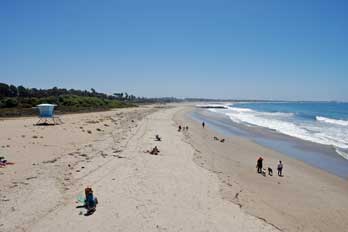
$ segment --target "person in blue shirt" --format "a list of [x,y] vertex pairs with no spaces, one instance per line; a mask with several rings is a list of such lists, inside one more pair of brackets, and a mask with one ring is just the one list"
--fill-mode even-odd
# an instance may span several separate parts
[[98,203],[98,202],[97,198],[93,195],[93,191],[91,187],[87,187],[86,189],[85,187],[85,206],[87,210],[87,214],[91,214],[92,213],[96,210],[96,206]]

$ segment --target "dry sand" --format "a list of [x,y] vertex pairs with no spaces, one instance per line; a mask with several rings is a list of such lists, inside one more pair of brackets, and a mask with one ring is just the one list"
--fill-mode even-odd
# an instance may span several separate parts
[[117,158],[119,153],[126,146],[127,140],[136,131],[139,121],[156,109],[150,108],[133,108],[106,112],[65,115],[61,117],[65,124],[54,126],[33,126],[39,119],[31,118],[8,119],[0,121],[0,156],[5,156],[7,160],[16,164],[0,169],[0,231],[26,231],[39,220],[69,199],[80,186],[80,180],[102,167],[111,160]]
[[[16,165],[0,168],[0,231],[137,231],[328,231],[344,231],[347,226],[347,182],[294,160],[286,158],[280,154],[239,138],[226,138],[225,144],[213,142],[212,135],[218,135],[207,128],[203,131],[197,123],[185,117],[184,113],[190,108],[184,106],[168,107],[158,107],[151,106],[97,113],[62,115],[63,125],[48,127],[33,126],[36,118],[25,118],[0,121],[0,153]],[[259,152],[265,153],[266,162],[275,162],[281,156],[285,163],[285,177],[263,177],[255,173],[255,158]],[[87,185],[92,186],[99,201],[96,212],[90,216],[84,216],[85,209],[78,208],[77,199]],[[157,157],[143,152],[156,146],[161,150]],[[178,122],[190,126],[189,132],[177,132]],[[156,134],[160,135],[164,141],[159,142],[154,139]]]
[[[236,204],[221,199],[219,178],[215,174],[200,167],[193,162],[194,149],[184,141],[184,134],[177,132],[172,116],[181,108],[159,108],[148,107],[107,112],[75,115],[66,115],[62,117],[64,124],[52,127],[35,127],[33,118],[0,121],[1,132],[0,143],[6,146],[0,150],[9,161],[17,163],[1,169],[1,186],[0,231],[165,231],[277,231],[274,227],[244,212]],[[84,209],[76,208],[76,200],[87,185],[92,186],[99,201],[96,212],[90,216],[84,216]],[[143,152],[157,145],[161,155],[155,156]],[[159,134],[164,140],[157,143],[154,139],[155,134]],[[93,131],[88,135],[87,130]],[[32,138],[35,134],[39,138]]]
[[[185,115],[192,109],[180,110],[175,117],[178,124],[186,124],[191,128],[185,133],[186,139],[195,149],[194,159],[197,164],[218,175],[221,181],[221,193],[223,198],[239,205],[243,211],[262,219],[283,231],[348,231],[348,181],[338,177],[294,159],[239,137],[225,137],[225,142],[214,141],[213,137],[223,138],[224,136],[210,129],[208,124],[204,130],[200,124]],[[256,161],[261,154],[264,159],[264,167],[272,167],[274,175],[265,177],[256,173]],[[279,159],[284,162],[284,177],[278,177],[276,168]]]

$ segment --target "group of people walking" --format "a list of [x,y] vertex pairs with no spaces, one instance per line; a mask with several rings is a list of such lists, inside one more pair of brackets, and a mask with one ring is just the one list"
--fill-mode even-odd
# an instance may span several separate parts
[[188,131],[189,127],[187,126],[183,126],[179,125],[178,128],[179,133],[181,131],[186,131],[184,130]]
[[[262,157],[258,157],[260,158],[257,160],[256,169],[257,167],[257,172],[261,174],[266,175],[266,171],[263,167],[263,159]],[[279,162],[277,166],[277,170],[278,176],[283,176],[282,172],[283,170],[283,164],[281,160],[279,160]],[[271,167],[268,167],[268,175],[272,176],[273,175],[273,171]]]

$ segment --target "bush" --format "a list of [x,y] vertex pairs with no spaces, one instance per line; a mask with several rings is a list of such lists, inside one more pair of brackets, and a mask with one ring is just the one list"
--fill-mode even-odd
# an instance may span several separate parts
[[29,115],[36,114],[36,110],[31,108],[39,104],[45,103],[56,104],[57,106],[56,110],[60,113],[67,112],[87,112],[94,111],[107,110],[113,108],[135,107],[135,105],[122,101],[111,99],[106,99],[98,97],[88,96],[80,96],[74,95],[68,94],[70,95],[62,95],[58,97],[54,96],[35,98],[37,97],[28,97],[6,98],[0,99],[0,116],[12,116]]
[[7,108],[15,107],[19,104],[18,103],[17,99],[13,98],[6,98],[3,102],[4,107]]

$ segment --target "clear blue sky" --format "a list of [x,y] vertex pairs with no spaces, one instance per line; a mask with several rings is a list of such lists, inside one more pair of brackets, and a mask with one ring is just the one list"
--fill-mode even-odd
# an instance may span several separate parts
[[320,0],[255,0],[225,1],[217,0],[205,1],[175,0],[171,1],[159,0],[119,1],[87,0],[31,1],[0,0],[0,81],[30,87],[44,88],[56,86],[60,87],[84,89],[94,88],[98,91],[110,93],[124,91],[140,96],[159,96],[301,100],[339,100],[348,101],[348,1]]

